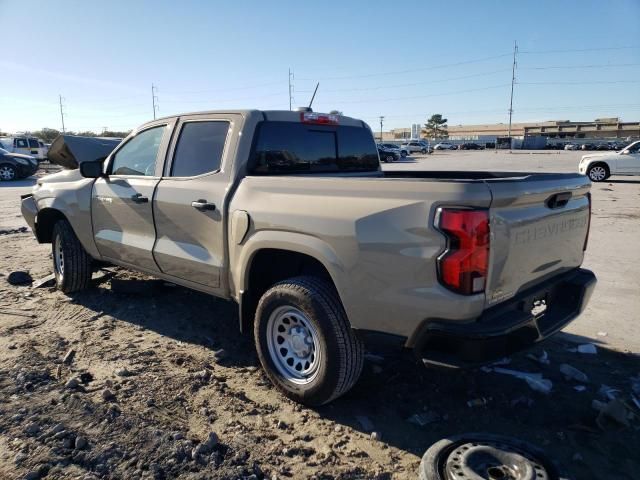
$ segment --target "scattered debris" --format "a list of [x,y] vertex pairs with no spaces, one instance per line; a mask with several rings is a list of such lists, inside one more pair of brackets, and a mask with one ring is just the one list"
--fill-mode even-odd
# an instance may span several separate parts
[[373,431],[375,427],[374,426],[373,422],[366,416],[362,415],[356,415],[355,417],[357,421],[365,432],[369,432]]
[[108,389],[104,389],[101,394],[104,401],[108,402],[114,400],[115,398],[115,396],[113,392],[112,392]]
[[372,433],[371,431],[370,438],[373,440],[379,441],[381,440],[381,436],[380,432],[373,431]]
[[475,399],[471,400],[470,399],[467,403],[468,407],[475,407],[487,405],[488,403],[491,399],[490,398],[488,399],[484,397],[483,397]]
[[620,390],[616,389],[605,384],[602,384],[598,392],[600,395],[609,400],[613,400],[617,398],[618,394],[621,393]]
[[424,413],[417,413],[408,418],[407,422],[411,423],[420,427],[423,427],[427,425],[441,420],[443,418],[435,412],[426,412]]
[[589,354],[597,354],[597,349],[595,345],[591,343],[587,344],[585,344],[577,346],[577,351],[578,353]]
[[623,402],[617,399],[614,399],[607,403],[604,403],[597,400],[593,400],[592,405],[593,408],[600,412],[596,420],[596,422],[600,428],[605,429],[609,427],[606,420],[611,420],[620,425],[629,427],[630,423],[630,420],[634,415]]
[[528,354],[527,357],[537,362],[538,363],[545,365],[549,365],[550,361],[546,350],[543,350],[542,354],[538,357],[533,353]]
[[497,367],[493,370],[498,373],[509,375],[525,380],[531,389],[544,394],[548,394],[552,391],[553,383],[549,380],[543,378],[541,373],[536,373],[524,372]]
[[70,365],[73,361],[75,354],[76,353],[74,349],[69,349],[63,358],[63,364]]
[[121,368],[123,369],[120,369],[115,372],[117,376],[124,377],[128,377],[133,376],[136,374],[125,368]]
[[584,385],[577,385],[573,387],[575,391],[581,392],[586,391],[587,387]]
[[48,275],[37,280],[32,284],[32,288],[43,288],[50,287],[55,285],[55,275],[56,274],[52,273]]
[[511,358],[507,357],[505,357],[503,358],[498,360],[492,363],[491,362],[491,366],[494,366],[507,365],[511,363]]
[[28,272],[24,271],[15,271],[8,274],[7,280],[11,285],[20,286],[31,284],[33,280],[31,276]]
[[78,378],[74,377],[70,379],[69,379],[65,385],[65,388],[68,389],[72,390],[77,388],[80,384],[80,382]]
[[601,337],[605,337],[609,335],[608,334],[606,331],[601,331],[597,332],[597,335]]
[[588,376],[579,370],[572,366],[568,364],[560,364],[560,372],[564,375],[567,380],[573,380],[582,383],[589,383]]

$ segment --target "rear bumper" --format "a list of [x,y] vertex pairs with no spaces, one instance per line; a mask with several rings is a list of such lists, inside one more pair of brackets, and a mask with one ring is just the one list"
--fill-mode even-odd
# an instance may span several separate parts
[[[458,368],[481,365],[525,349],[549,337],[563,328],[580,314],[585,309],[596,283],[596,277],[592,272],[584,269],[577,269],[549,280],[523,292],[512,299],[487,310],[472,323],[456,324],[447,321],[429,320],[422,325],[415,337],[414,348],[417,355],[427,364]],[[532,312],[534,304],[542,300],[546,301],[546,309],[543,314]]]

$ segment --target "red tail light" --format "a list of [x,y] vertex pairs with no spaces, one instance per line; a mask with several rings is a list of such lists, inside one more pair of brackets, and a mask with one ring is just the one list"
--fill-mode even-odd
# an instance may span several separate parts
[[301,112],[301,122],[309,124],[332,125],[339,125],[339,119],[337,115],[331,114],[323,114],[312,112]]
[[592,203],[591,194],[589,191],[586,195],[588,201],[589,211],[587,225],[587,230],[585,239],[583,247],[583,251],[586,251],[590,232],[590,228],[592,212]]
[[488,210],[483,210],[444,208],[439,211],[437,227],[449,238],[447,248],[438,260],[440,282],[448,288],[458,293],[468,295],[483,292],[485,288],[488,271],[490,235]]

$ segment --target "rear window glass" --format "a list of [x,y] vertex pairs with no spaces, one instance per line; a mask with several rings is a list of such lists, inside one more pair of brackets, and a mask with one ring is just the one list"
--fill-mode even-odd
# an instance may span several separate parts
[[262,122],[258,128],[256,141],[251,159],[252,173],[257,174],[298,173],[326,173],[378,171],[379,163],[377,149],[370,131],[361,127],[310,125],[293,122]]
[[40,147],[39,143],[37,139],[28,139],[29,145],[29,147],[34,148],[38,148]]

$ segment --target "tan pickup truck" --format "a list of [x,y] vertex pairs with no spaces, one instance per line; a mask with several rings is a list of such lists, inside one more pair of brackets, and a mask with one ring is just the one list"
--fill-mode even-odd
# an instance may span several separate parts
[[381,340],[414,350],[426,364],[453,367],[476,365],[525,348],[560,330],[584,309],[595,283],[594,274],[581,268],[590,224],[590,180],[584,175],[562,174],[403,171],[382,172],[371,129],[359,119],[307,111],[250,111],[199,112],[154,120],[132,132],[105,159],[80,162],[79,167],[42,178],[22,202],[22,212],[40,242],[51,242],[58,289],[69,293],[89,287],[94,260],[123,266],[239,303],[239,329],[253,332],[260,361],[274,384],[292,399],[314,405],[330,402],[356,384],[362,368],[365,344]]

